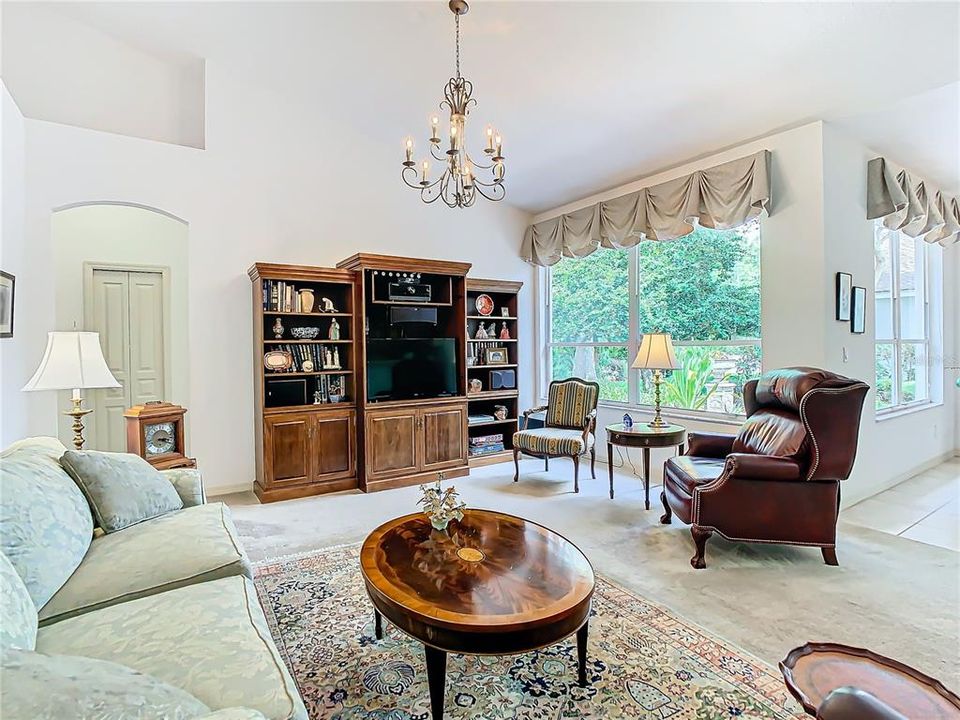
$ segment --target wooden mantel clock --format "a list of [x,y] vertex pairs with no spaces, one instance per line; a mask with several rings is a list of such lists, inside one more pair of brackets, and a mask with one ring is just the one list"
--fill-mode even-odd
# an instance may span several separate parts
[[126,424],[127,452],[139,455],[159,470],[184,467],[196,467],[196,460],[185,456],[184,449],[184,416],[187,409],[171,403],[156,401],[132,407],[124,412]]

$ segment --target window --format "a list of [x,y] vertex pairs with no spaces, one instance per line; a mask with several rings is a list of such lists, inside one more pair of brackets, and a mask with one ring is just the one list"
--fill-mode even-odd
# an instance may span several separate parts
[[880,412],[928,403],[931,399],[931,342],[932,330],[930,298],[931,260],[933,253],[926,242],[887,228],[878,221],[875,236],[875,266],[876,410]]
[[682,369],[666,374],[662,392],[664,406],[696,411],[730,414],[743,414],[743,382],[760,373],[760,223],[752,222],[736,229],[721,231],[700,227],[684,238],[665,242],[645,241],[628,251],[600,249],[582,260],[565,259],[546,272],[547,379],[557,379],[575,375],[599,382],[602,400],[634,405],[653,405],[652,373],[629,370],[643,332],[663,331],[672,335]]

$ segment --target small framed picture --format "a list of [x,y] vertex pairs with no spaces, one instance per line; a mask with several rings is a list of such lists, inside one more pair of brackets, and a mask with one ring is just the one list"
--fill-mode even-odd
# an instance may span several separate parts
[[505,306],[504,306],[500,308],[500,313],[502,317],[508,317],[509,315],[509,308]]
[[503,347],[494,347],[485,349],[485,364],[490,365],[500,365],[509,363],[507,349]]
[[851,321],[851,299],[852,275],[844,272],[836,272],[836,320],[841,321]]
[[852,291],[852,306],[851,310],[852,314],[851,327],[851,331],[856,334],[861,334],[865,333],[866,295],[866,287],[853,286]]
[[14,326],[15,276],[4,271],[0,271],[0,338],[12,338]]

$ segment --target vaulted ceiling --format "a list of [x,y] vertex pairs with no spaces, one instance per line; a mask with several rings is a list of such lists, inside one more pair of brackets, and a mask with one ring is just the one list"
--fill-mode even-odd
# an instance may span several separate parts
[[[476,143],[483,125],[493,121],[503,134],[508,163],[509,202],[534,213],[774,131],[817,119],[835,120],[876,148],[954,193],[960,188],[958,95],[960,91],[960,5],[953,3],[815,3],[499,2],[476,0],[463,21],[463,74],[474,82],[478,105],[471,115]],[[453,18],[443,1],[430,2],[206,3],[82,3],[44,4],[166,62],[181,63],[197,57],[294,98],[312,110],[339,114],[359,132],[400,152],[400,139],[410,132],[425,140],[427,115],[437,107],[443,85],[453,70]],[[13,68],[5,55],[5,73],[29,73],[28,69]],[[17,31],[5,22],[4,33]]]

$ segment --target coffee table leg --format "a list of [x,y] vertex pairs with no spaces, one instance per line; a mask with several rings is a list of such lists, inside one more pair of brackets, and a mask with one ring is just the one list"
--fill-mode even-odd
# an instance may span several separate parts
[[377,640],[381,640],[383,636],[382,625],[382,617],[379,611],[374,608],[375,620],[375,636]]
[[588,622],[585,622],[581,628],[577,632],[578,671],[578,682],[581,687],[587,687],[586,667],[588,628]]
[[425,645],[425,652],[432,716],[432,720],[442,720],[443,715],[445,680],[446,652]]
[[610,498],[614,499],[614,479],[613,456],[613,444],[608,442],[608,468],[609,472],[610,494]]
[[643,451],[644,479],[645,493],[645,509],[649,511],[650,507],[649,491],[650,487],[650,449],[644,446]]

